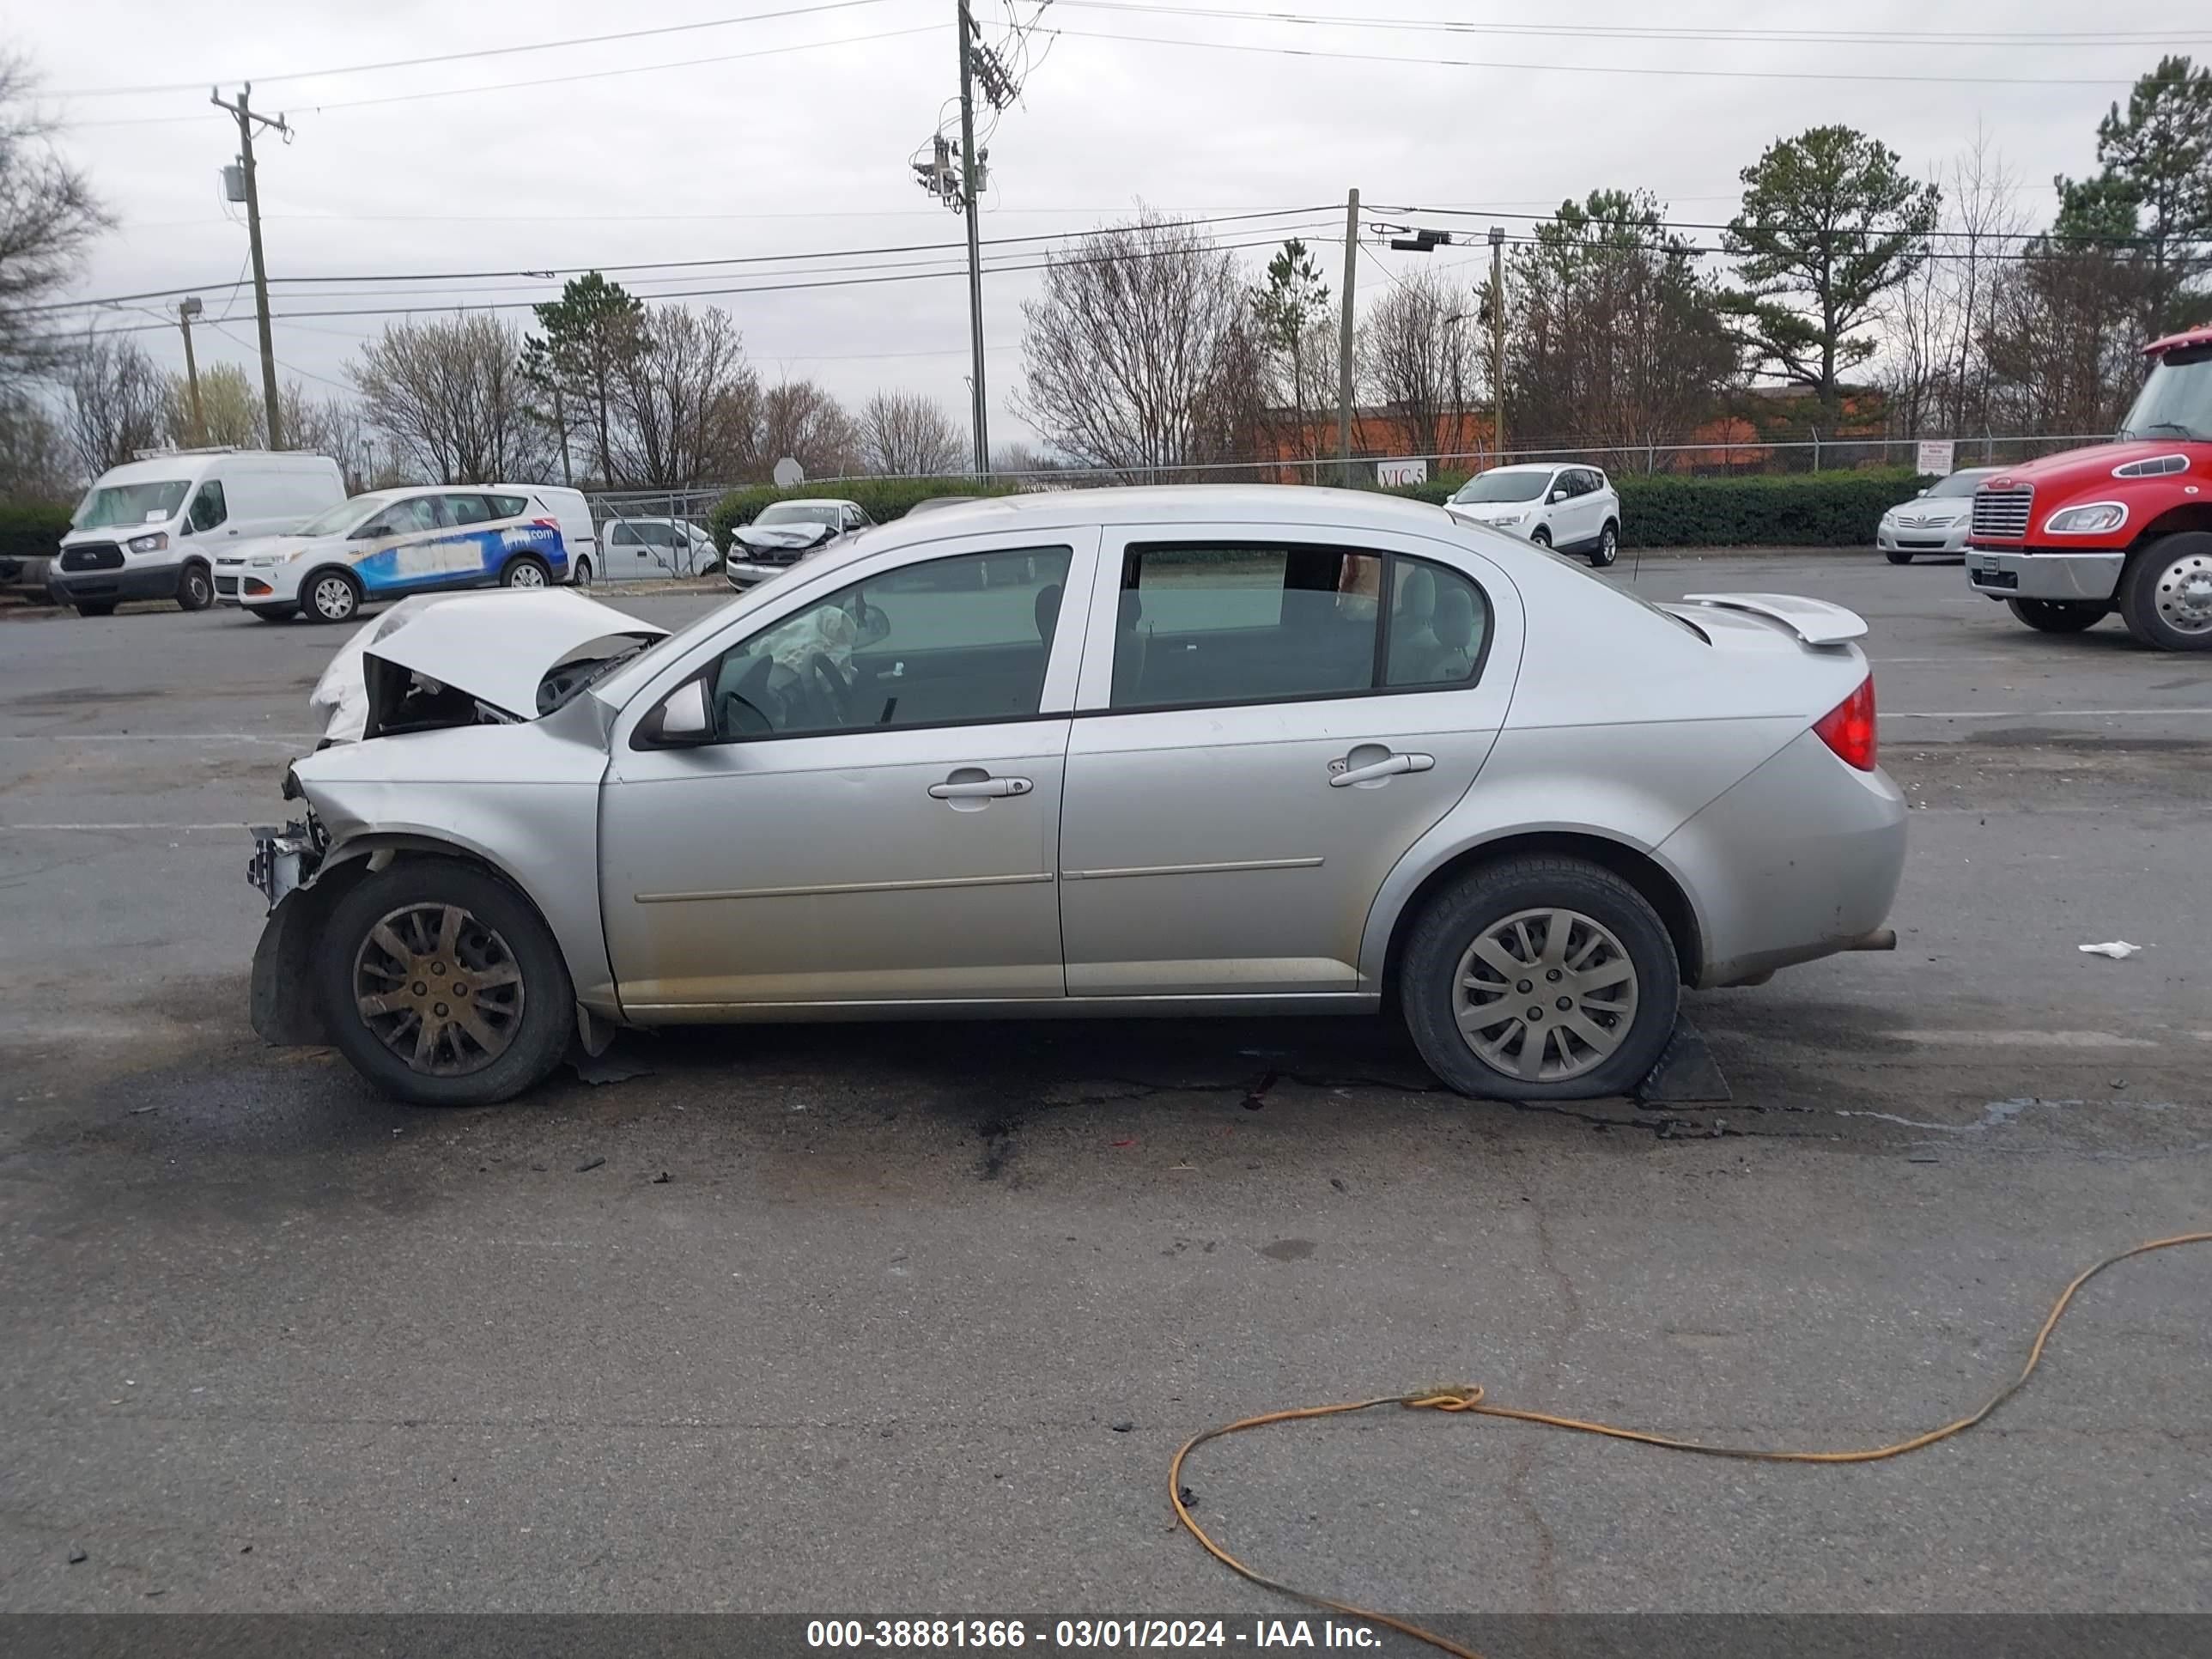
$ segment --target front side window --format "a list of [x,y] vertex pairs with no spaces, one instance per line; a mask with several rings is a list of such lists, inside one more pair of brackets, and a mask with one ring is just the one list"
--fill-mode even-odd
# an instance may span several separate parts
[[706,676],[717,737],[727,740],[1020,720],[1038,714],[1050,646],[1056,629],[1072,550],[1063,547],[943,557],[862,580],[762,630],[725,654]]
[[356,533],[359,538],[370,538],[417,533],[434,530],[440,526],[435,497],[425,495],[402,499],[386,508]]
[[210,479],[203,483],[192,500],[188,520],[194,533],[203,533],[222,525],[228,515],[223,487],[219,481]]
[[1126,556],[1116,624],[1111,707],[1125,710],[1304,700],[1361,694],[1381,689],[1467,684],[1478,672],[1489,624],[1489,608],[1477,585],[1460,572],[1425,561],[1334,547],[1242,545],[1132,547]]

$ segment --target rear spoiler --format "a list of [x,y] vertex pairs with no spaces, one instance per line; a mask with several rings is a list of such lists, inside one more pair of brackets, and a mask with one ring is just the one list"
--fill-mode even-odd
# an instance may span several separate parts
[[1681,602],[1684,606],[1705,606],[1750,613],[1780,623],[1792,630],[1803,643],[1814,646],[1841,645],[1863,637],[1869,632],[1864,618],[1846,608],[1821,600],[1788,594],[1759,592],[1687,593]]

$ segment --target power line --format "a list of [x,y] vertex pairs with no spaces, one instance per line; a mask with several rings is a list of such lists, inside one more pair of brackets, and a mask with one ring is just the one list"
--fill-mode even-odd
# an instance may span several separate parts
[[[383,95],[377,97],[303,104],[294,107],[319,114],[356,108],[522,89],[536,90],[552,86],[672,70],[687,69],[939,32],[942,25],[923,25],[912,27],[781,46],[702,58],[580,72],[563,76],[534,77],[520,81]],[[163,125],[201,118],[191,115],[106,118],[69,123],[73,128]]]
[[48,94],[59,97],[100,97],[198,90],[212,82],[247,81],[261,84],[322,78],[485,58],[675,34],[853,9],[860,6],[884,3],[885,0],[820,0],[816,3],[678,24],[640,28],[588,36],[460,51],[396,60],[386,60],[332,68],[254,76],[203,76],[188,82],[117,87],[111,86],[65,89]]
[[1372,17],[1315,12],[1249,11],[1200,5],[1133,3],[1132,0],[1058,0],[1063,7],[1138,15],[1189,17],[1273,24],[1516,37],[1677,40],[1698,43],[1893,45],[1920,48],[1950,46],[2043,48],[2112,46],[2140,51],[2147,45],[2181,46],[2212,43],[2212,35],[2151,31],[2021,31],[2007,28],[2002,35],[1959,31],[1916,32],[1768,27],[1741,28],[1639,25],[1550,24],[1475,22],[1441,19]]
[[1429,56],[1417,57],[1348,52],[1334,48],[1306,48],[1059,28],[1044,32],[1074,38],[1122,43],[1315,58],[1329,62],[1358,62],[1480,70],[1711,78],[1953,85],[2075,86],[2111,88],[2133,86],[2134,78],[1901,75],[1834,70],[1769,70],[1580,64],[1551,64],[1471,60]]
[[[2212,242],[2212,236],[2112,237],[2070,234],[2058,240],[2052,230],[2003,231],[1936,228],[1919,234],[1929,238],[2032,243],[2057,239],[2070,248],[2088,246],[2117,247],[2185,246]],[[1373,212],[1406,218],[1440,216],[1516,220],[1541,224],[1563,222],[1559,215],[1510,212],[1491,209],[1432,208],[1377,205]],[[1734,228],[1733,222],[1662,219],[1656,222],[1589,220],[1591,228],[1606,229],[1620,225],[1629,229],[1728,231]],[[1814,234],[1818,228],[1807,227],[1800,234]]]

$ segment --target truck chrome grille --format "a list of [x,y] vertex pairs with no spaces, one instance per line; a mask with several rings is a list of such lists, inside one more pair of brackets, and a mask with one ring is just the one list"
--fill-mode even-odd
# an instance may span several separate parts
[[1984,485],[1974,496],[1971,535],[1975,538],[2023,539],[2027,532],[2032,512],[2033,487],[2031,483],[2000,489]]

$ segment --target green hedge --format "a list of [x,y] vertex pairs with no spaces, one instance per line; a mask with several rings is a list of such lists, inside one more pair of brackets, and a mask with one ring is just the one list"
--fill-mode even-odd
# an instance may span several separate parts
[[59,541],[70,526],[70,509],[62,506],[0,502],[0,557],[49,557],[57,553]]
[[986,484],[967,476],[922,479],[858,479],[783,488],[769,483],[737,489],[724,495],[708,513],[708,529],[719,550],[727,552],[732,529],[750,523],[766,507],[781,500],[827,498],[854,501],[878,523],[896,520],[924,500],[950,495],[988,495],[1016,493],[1016,485]]
[[[1622,500],[1623,542],[1648,547],[1769,545],[1787,546],[1865,546],[1871,544],[1882,512],[1914,496],[1923,480],[1909,468],[1721,477],[1622,473],[1611,477]],[[1464,475],[1448,475],[1394,492],[1431,502],[1442,502],[1464,482]]]

